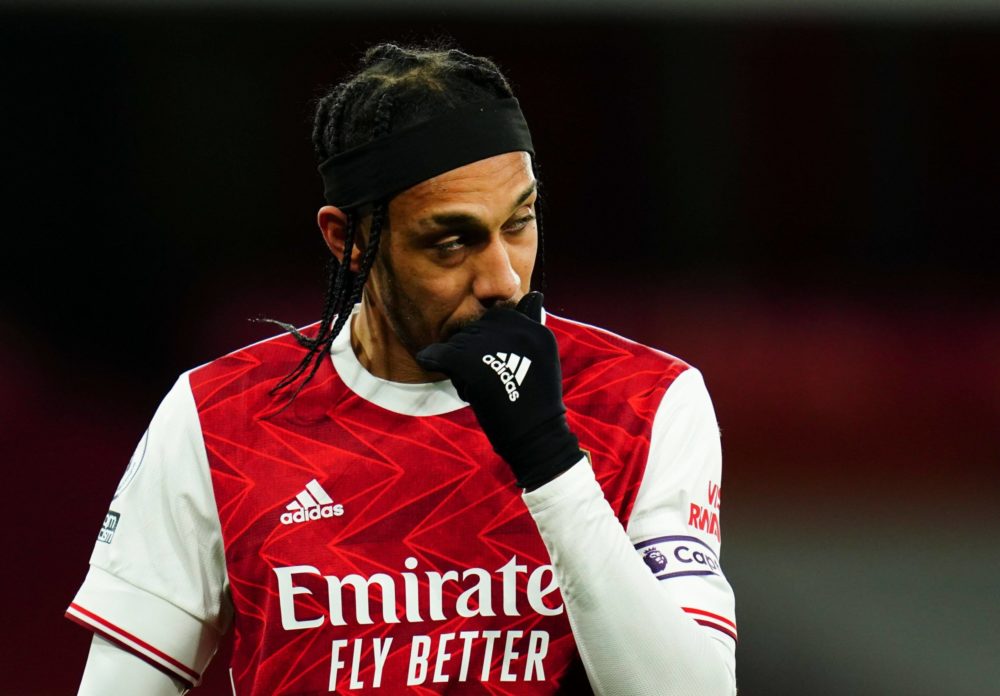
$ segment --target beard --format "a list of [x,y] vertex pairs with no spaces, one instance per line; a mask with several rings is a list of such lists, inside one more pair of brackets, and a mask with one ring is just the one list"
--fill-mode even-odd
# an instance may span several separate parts
[[[410,355],[414,356],[421,350],[436,341],[422,313],[420,304],[402,288],[390,261],[380,249],[376,265],[384,281],[379,298],[383,313],[397,338]],[[441,332],[448,334],[444,341],[457,330],[446,325]]]
[[[439,342],[446,342],[469,325],[479,320],[487,312],[485,308],[476,314],[447,321],[436,331],[429,325],[421,309],[421,305],[403,290],[393,269],[390,260],[380,253],[377,264],[385,281],[381,301],[384,314],[401,344],[413,356],[431,344]],[[495,303],[495,307],[516,308],[516,300],[506,300]]]

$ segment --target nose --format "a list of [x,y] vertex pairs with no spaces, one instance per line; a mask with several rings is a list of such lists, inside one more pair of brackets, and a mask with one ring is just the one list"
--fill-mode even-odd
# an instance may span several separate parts
[[513,299],[520,287],[521,279],[513,268],[506,244],[499,238],[493,238],[477,255],[473,285],[473,293],[483,306],[489,307],[496,303]]

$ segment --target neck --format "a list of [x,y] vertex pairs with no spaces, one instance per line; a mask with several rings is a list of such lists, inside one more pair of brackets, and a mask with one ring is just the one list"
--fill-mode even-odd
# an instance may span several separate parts
[[351,346],[361,365],[371,374],[379,378],[399,383],[421,383],[441,380],[441,375],[423,370],[410,353],[401,343],[384,314],[371,304],[365,292],[362,300],[360,310],[351,323]]

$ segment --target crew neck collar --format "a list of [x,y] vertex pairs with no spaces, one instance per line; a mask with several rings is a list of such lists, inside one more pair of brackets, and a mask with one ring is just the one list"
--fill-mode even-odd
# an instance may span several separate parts
[[382,379],[372,374],[360,363],[351,345],[351,327],[361,308],[359,303],[353,309],[351,318],[331,344],[331,358],[335,370],[347,387],[360,397],[386,410],[409,416],[434,416],[452,412],[469,405],[459,397],[450,380],[424,383],[403,383]]

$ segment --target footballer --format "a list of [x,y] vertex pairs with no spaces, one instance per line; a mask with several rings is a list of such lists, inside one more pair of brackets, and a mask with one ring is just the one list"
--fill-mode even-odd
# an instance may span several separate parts
[[721,457],[717,421],[700,372],[678,358],[591,326],[547,313],[530,283],[541,246],[533,145],[526,121],[505,77],[490,60],[463,52],[378,45],[367,50],[357,72],[318,101],[313,135],[326,202],[318,211],[318,226],[333,258],[321,321],[244,348],[182,374],[157,409],[111,501],[84,580],[66,615],[94,632],[79,694],[169,696],[198,685],[224,635],[234,632],[229,678],[237,696],[292,694],[585,694],[653,696],[734,694],[736,629],[733,594],[720,566]]

